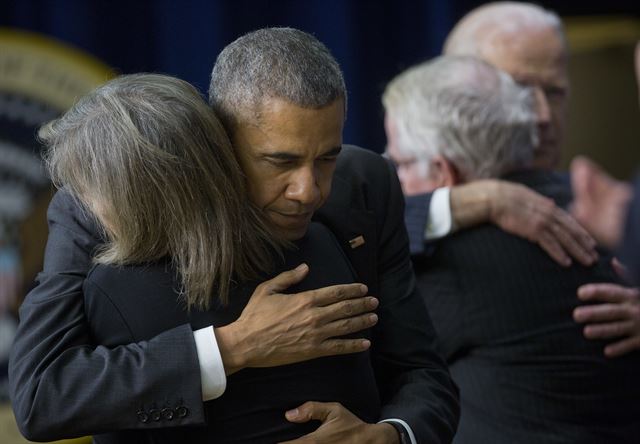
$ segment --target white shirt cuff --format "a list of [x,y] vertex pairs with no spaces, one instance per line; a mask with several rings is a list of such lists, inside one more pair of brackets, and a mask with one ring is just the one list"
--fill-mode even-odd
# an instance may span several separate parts
[[413,432],[410,426],[404,421],[400,419],[394,418],[388,418],[390,419],[386,419],[379,421],[379,423],[390,422],[398,423],[399,424],[405,428],[412,444],[417,444],[417,441]]
[[425,231],[425,241],[434,240],[442,238],[451,233],[452,229],[452,219],[450,203],[450,187],[437,188],[433,193],[429,207],[429,213]]
[[211,326],[197,330],[193,332],[199,361],[203,401],[208,401],[220,397],[224,392],[226,388],[226,375],[214,332],[213,327]]

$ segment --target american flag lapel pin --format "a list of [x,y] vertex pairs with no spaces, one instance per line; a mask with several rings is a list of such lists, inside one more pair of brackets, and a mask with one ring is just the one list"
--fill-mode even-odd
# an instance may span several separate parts
[[359,247],[365,244],[365,240],[363,236],[361,235],[349,240],[349,244],[352,249],[358,248]]

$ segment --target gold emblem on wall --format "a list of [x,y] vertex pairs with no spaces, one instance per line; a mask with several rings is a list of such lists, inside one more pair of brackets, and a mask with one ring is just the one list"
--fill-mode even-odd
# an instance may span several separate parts
[[[43,35],[16,29],[0,28],[0,322],[7,322],[6,314],[15,309],[19,300],[32,283],[36,273],[42,268],[42,256],[47,235],[46,210],[51,194],[51,187],[43,169],[40,154],[41,148],[35,137],[39,126],[63,113],[80,97],[112,77],[114,73],[109,67],[92,56],[61,42]],[[4,359],[6,351],[0,342],[0,365]]]

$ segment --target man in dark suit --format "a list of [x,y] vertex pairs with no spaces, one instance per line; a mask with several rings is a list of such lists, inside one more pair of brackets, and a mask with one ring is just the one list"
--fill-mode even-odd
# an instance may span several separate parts
[[[578,286],[595,281],[615,282],[616,277],[608,261],[602,260],[590,268],[575,264],[566,269],[553,261],[537,246],[491,225],[485,224],[452,235],[437,242],[431,255],[416,260],[418,283],[439,336],[439,345],[448,362],[461,394],[461,420],[454,442],[529,443],[559,442],[570,443],[636,442],[640,432],[640,420],[635,413],[640,407],[640,389],[636,377],[640,369],[640,356],[636,352],[610,362],[600,351],[601,343],[584,339],[579,326],[572,320],[572,312],[578,304],[575,294]],[[540,169],[532,169],[535,134],[532,90],[519,86],[506,74],[475,58],[446,56],[407,70],[391,82],[384,95],[387,118],[397,132],[389,134],[389,153],[406,152],[406,146],[420,147],[419,165],[427,188],[497,177],[532,188],[563,207],[569,202],[570,194],[560,175]]]
[[[210,93],[211,104],[226,125],[248,181],[250,196],[288,240],[302,238],[313,217],[331,229],[356,270],[357,277],[379,301],[378,318],[372,341],[334,338],[344,332],[369,327],[376,321],[363,314],[374,308],[357,286],[330,287],[284,297],[281,292],[303,278],[308,269],[300,268],[258,287],[263,297],[251,305],[252,314],[221,328],[206,327],[193,333],[188,324],[163,332],[148,341],[112,348],[91,348],[82,301],[82,285],[91,264],[91,254],[103,239],[70,195],[59,191],[49,209],[50,233],[43,272],[21,309],[21,323],[11,360],[11,388],[16,416],[23,433],[33,438],[52,439],[63,435],[66,427],[81,433],[205,424],[203,402],[223,395],[226,375],[248,367],[271,367],[320,357],[370,349],[382,405],[380,423],[368,425],[338,404],[310,402],[287,412],[287,419],[294,422],[320,421],[320,427],[308,437],[323,442],[449,442],[456,428],[458,409],[456,392],[444,363],[433,350],[435,335],[416,289],[402,217],[403,200],[394,170],[377,155],[342,145],[342,128],[346,103],[346,92],[340,69],[324,45],[305,33],[289,29],[265,29],[246,35],[227,47],[220,55],[213,69]],[[282,304],[299,304],[294,317],[282,319]],[[330,319],[318,319],[318,304],[332,308]],[[124,378],[132,391],[110,389]],[[170,415],[156,414],[162,405],[174,412]]]

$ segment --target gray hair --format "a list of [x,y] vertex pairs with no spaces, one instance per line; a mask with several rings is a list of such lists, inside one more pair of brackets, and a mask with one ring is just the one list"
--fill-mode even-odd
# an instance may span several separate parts
[[118,265],[154,261],[168,256],[181,276],[183,293],[188,306],[209,307],[213,292],[225,303],[233,279],[249,279],[270,268],[273,248],[278,246],[260,212],[248,204],[245,181],[226,134],[221,124],[195,88],[186,82],[172,77],[154,74],[135,74],[116,78],[85,96],[60,118],[42,127],[38,136],[46,144],[45,161],[53,181],[59,186],[64,186],[94,214],[105,230],[108,240],[95,259],[99,263]]
[[517,168],[528,166],[532,160],[536,139],[533,97],[531,90],[515,83],[509,75],[478,59],[459,56],[442,56],[409,69],[392,80],[384,92],[383,101],[387,113],[396,125],[398,140],[398,149],[417,158],[423,165],[423,174],[427,176],[430,161],[437,155],[442,155],[455,165],[466,180],[499,176]]
[[563,24],[558,15],[554,12],[532,3],[516,2],[505,1],[488,3],[475,8],[460,20],[449,34],[444,45],[443,53],[449,55],[468,55],[483,58],[484,52],[501,38],[517,37],[517,35],[527,29],[551,28],[555,30],[563,43],[567,46]]
[[251,32],[239,38],[230,44],[220,53],[212,70],[209,92],[209,102],[230,131],[240,120],[259,118],[259,106],[268,98],[284,99],[299,107],[316,109],[324,107],[339,99],[343,100],[346,112],[346,87],[340,67],[325,45],[311,35],[296,29],[288,28],[266,28]]

